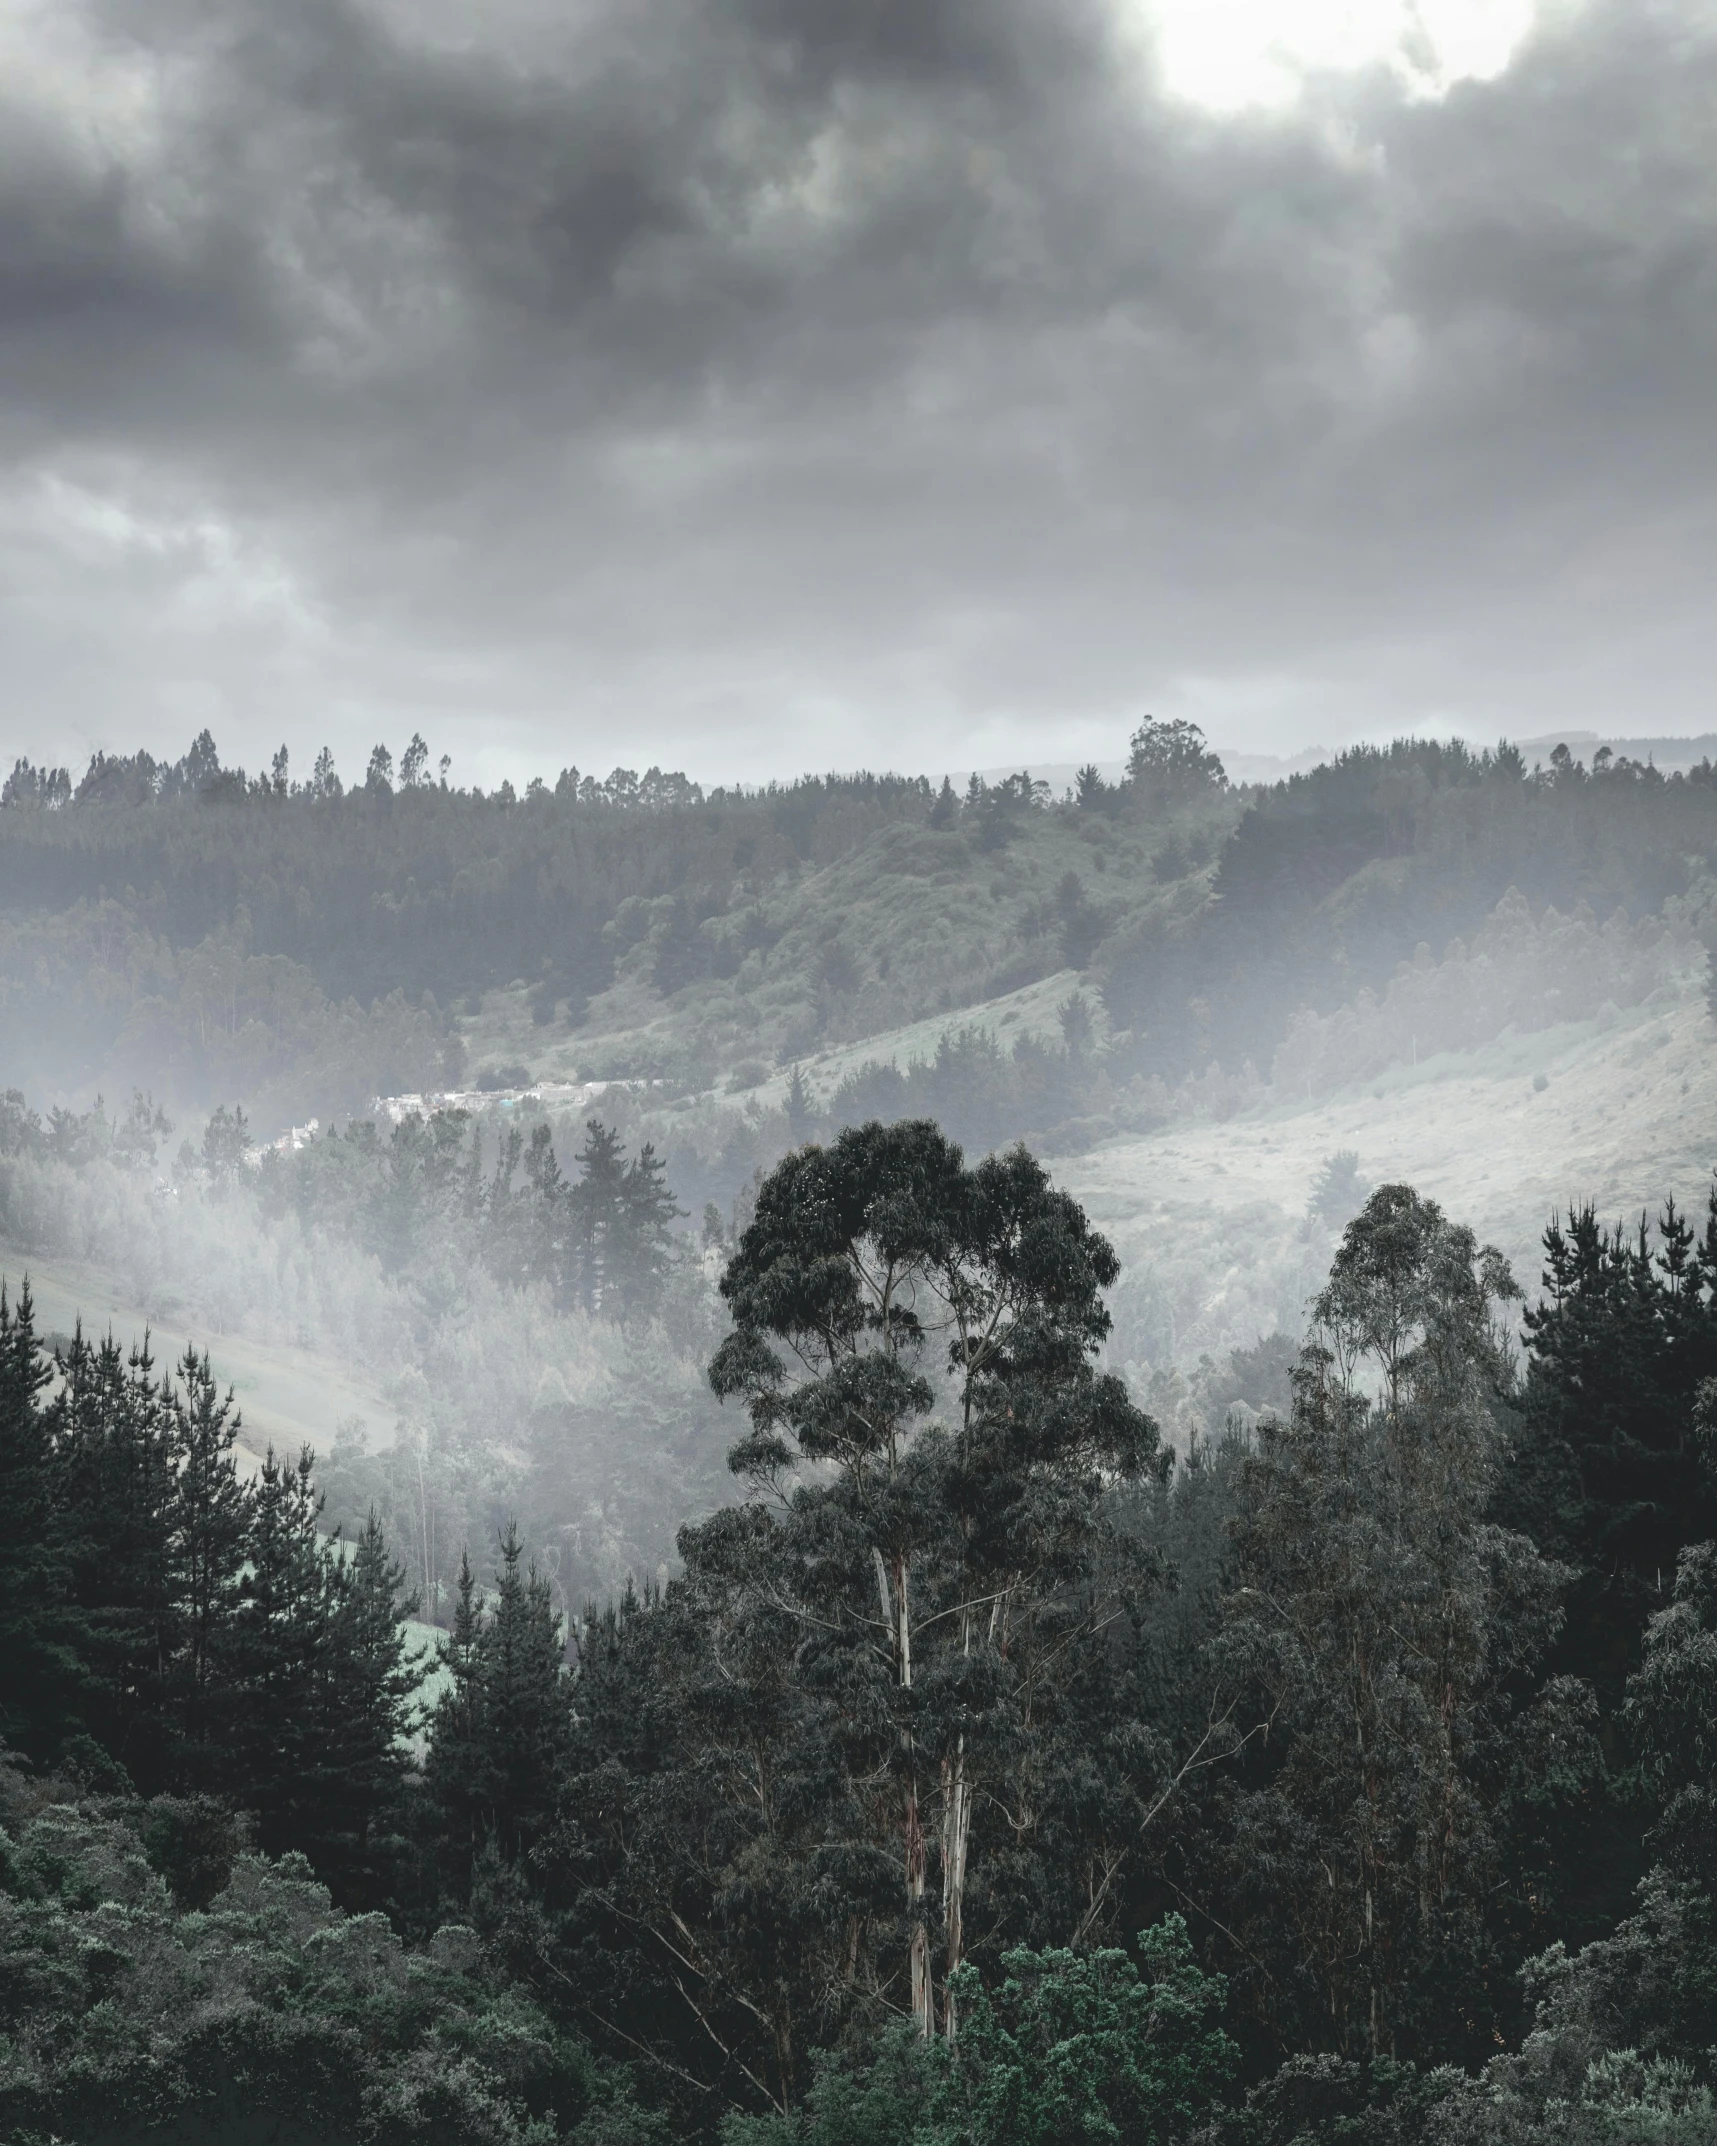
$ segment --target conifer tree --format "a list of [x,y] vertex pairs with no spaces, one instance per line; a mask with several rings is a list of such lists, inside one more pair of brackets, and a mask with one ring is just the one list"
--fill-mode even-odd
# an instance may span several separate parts
[[374,1907],[387,1897],[397,1850],[415,1669],[407,1663],[405,1623],[413,1605],[402,1596],[403,1577],[373,1512],[349,1555],[319,1530],[324,1500],[315,1488],[312,1453],[305,1447],[294,1465],[283,1465],[270,1449],[248,1500],[244,1576],[216,1649],[225,1732],[219,1785],[234,1802],[257,1817],[259,1844],[269,1853],[300,1850],[342,1901]]
[[171,1672],[171,1694],[179,1747],[177,1770],[187,1785],[200,1786],[219,1779],[226,1764],[221,1742],[231,1721],[230,1692],[222,1648],[239,1604],[251,1500],[237,1473],[232,1451],[241,1420],[230,1391],[222,1397],[208,1356],[188,1348],[182,1361],[172,1411],[173,1508],[172,1532],[179,1639]]
[[79,1328],[62,1360],[53,1416],[58,1478],[66,1519],[83,1680],[81,1711],[87,1728],[145,1793],[175,1786],[177,1738],[169,1721],[169,1685],[183,1635],[174,1532],[180,1490],[175,1475],[175,1413],[168,1381],[156,1380],[147,1337],[125,1354],[111,1334],[93,1346]]
[[1637,1665],[1648,1616],[1668,1604],[1681,1547],[1717,1533],[1717,1471],[1703,1455],[1695,1408],[1701,1383],[1717,1374],[1717,1197],[1715,1193],[1704,1231],[1697,1237],[1671,1201],[1661,1217],[1655,1251],[1643,1223],[1636,1232],[1606,1229],[1588,1205],[1552,1222],[1545,1235],[1544,1299],[1524,1312],[1529,1355],[1518,1466],[1502,1489],[1500,1511],[1547,1550],[1580,1568],[1558,1664],[1591,1679],[1608,1705],[1620,1703],[1628,1671]]
[[441,1648],[447,1683],[432,1713],[424,1781],[435,1812],[435,1830],[456,1896],[468,1896],[473,1865],[484,1840],[495,1791],[495,1771],[490,1745],[482,1644],[482,1623],[468,1551],[462,1552],[452,1625]]
[[617,1308],[622,1317],[647,1316],[656,1308],[668,1269],[669,1235],[673,1221],[682,1214],[666,1181],[666,1162],[646,1140],[625,1170],[614,1253]]
[[55,1501],[54,1465],[48,1418],[40,1399],[52,1373],[35,1337],[33,1300],[26,1281],[13,1307],[0,1280],[0,1739],[33,1754],[45,1754],[66,1726],[75,1694],[76,1662],[68,1647],[64,1610],[68,1574]]
[[410,1766],[408,1744],[421,1668],[408,1659],[407,1621],[417,1606],[404,1592],[404,1568],[391,1557],[379,1520],[372,1510],[348,1560],[329,1562],[332,1595],[328,1653],[319,1712],[323,1806],[306,1849],[340,1901],[350,1907],[376,1907],[385,1899],[399,1850],[403,1795]]
[[494,1604],[478,1636],[477,1651],[490,1774],[490,1800],[485,1829],[505,1860],[516,1860],[541,1835],[553,1811],[560,1770],[568,1749],[570,1728],[562,1633],[547,1581],[524,1559],[516,1525],[510,1525],[500,1545],[500,1569]]
[[327,1808],[331,1752],[323,1696],[330,1665],[334,1611],[333,1558],[317,1530],[323,1501],[314,1488],[312,1454],[306,1446],[294,1467],[282,1465],[270,1447],[249,1498],[244,1537],[245,1570],[216,1650],[226,1706],[226,1732],[222,1739],[220,1785],[259,1820],[259,1845],[276,1855],[289,1846],[307,1849]]
[[569,1265],[572,1298],[587,1311],[617,1310],[627,1194],[624,1151],[618,1134],[593,1117],[587,1124],[585,1141],[575,1158],[580,1175],[572,1194],[573,1220]]
[[784,1107],[790,1132],[795,1141],[803,1141],[809,1136],[815,1114],[815,1100],[799,1064],[795,1062],[791,1068],[784,1098]]
[[558,1286],[565,1302],[564,1278],[568,1267],[570,1194],[572,1190],[560,1168],[548,1124],[540,1123],[533,1130],[524,1158],[532,1251],[529,1257],[529,1269]]
[[493,1604],[480,1611],[468,1556],[462,1557],[454,1623],[442,1656],[450,1679],[432,1717],[426,1776],[456,1897],[467,1897],[478,1860],[485,1852],[514,1863],[542,1837],[553,1813],[572,1739],[563,1639],[550,1588],[525,1557],[514,1525],[499,1544],[500,1570]]

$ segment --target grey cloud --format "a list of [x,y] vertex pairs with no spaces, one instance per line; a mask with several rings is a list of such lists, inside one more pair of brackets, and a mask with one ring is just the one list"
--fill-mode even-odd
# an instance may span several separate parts
[[[1594,5],[1555,18],[1499,81],[1412,106],[1377,82],[1324,87],[1303,115],[1214,121],[1156,98],[1092,0],[617,0],[472,17],[314,0],[292,7],[114,2],[73,15],[147,115],[92,131],[72,106],[15,90],[0,163],[0,444],[19,506],[0,532],[0,634],[11,655],[0,742],[39,752],[42,707],[108,742],[210,707],[236,741],[434,720],[463,760],[659,757],[756,775],[811,761],[984,762],[1118,732],[1146,701],[1284,741],[1442,718],[1531,730],[1575,713],[1661,728],[1700,708],[1717,633],[1704,619],[1712,502],[1715,177],[1708,134],[1717,45],[1692,7]],[[125,504],[137,529],[95,545],[48,511],[64,483]]]

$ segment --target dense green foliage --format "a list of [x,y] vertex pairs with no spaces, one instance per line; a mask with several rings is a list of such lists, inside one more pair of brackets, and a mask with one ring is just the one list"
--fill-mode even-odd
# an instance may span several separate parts
[[34,1761],[100,1752],[99,1774],[149,1795],[217,1794],[255,1815],[262,1848],[306,1850],[344,1901],[376,1906],[391,1884],[389,1826],[398,1820],[413,1674],[407,1669],[401,1575],[372,1520],[347,1554],[323,1533],[308,1454],[285,1466],[270,1453],[257,1477],[245,1483],[233,1457],[239,1418],[202,1359],[188,1354],[174,1377],[157,1378],[147,1349],[76,1337],[51,1364],[38,1351],[28,1290],[13,1307],[0,1286],[0,1465],[28,1538],[28,1556],[8,1564],[28,1581],[0,1607],[0,1737]]
[[546,2146],[549,2140],[644,2141],[597,2065],[494,1965],[473,1932],[450,1925],[409,1953],[381,1915],[343,1916],[296,1855],[275,1862],[228,1846],[197,1898],[185,1898],[173,1860],[158,1851],[162,1806],[81,1797],[67,1783],[31,1785],[9,1770],[0,1779],[0,2137],[127,2140],[194,2135],[239,2142],[276,2136],[395,2146],[457,2137],[478,2146]]
[[[349,1553],[324,1536],[311,1464],[236,1469],[231,1405],[196,1356],[169,1378],[110,1343],[42,1351],[27,1299],[0,1309],[0,1700],[11,1761],[0,1819],[0,2117],[8,2139],[134,2137],[173,2123],[237,2140],[289,2113],[308,2139],[718,2140],[730,2146],[1299,2146],[1686,2146],[1711,2135],[1717,2045],[1717,1598],[1711,1543],[1710,1252],[1669,1212],[1654,1247],[1614,1243],[1579,1218],[1546,1234],[1550,1292],[1513,1350],[1519,1291],[1498,1255],[1405,1185],[1371,1191],[1347,1225],[1284,1391],[1282,1351],[1259,1347],[1211,1381],[1278,1404],[1177,1466],[1102,1355],[1116,1255],[1024,1148],[971,1162],[933,1123],[908,1119],[794,1149],[758,1186],[727,1257],[710,1385],[745,1412],[729,1460],[747,1495],[681,1530],[679,1570],[569,1621],[525,1529],[467,1544],[431,1701],[414,1707],[403,1578],[374,1522]],[[1345,1208],[1364,1190],[1337,1156],[1322,1193]]]
[[955,1971],[964,2017],[958,2041],[940,2044],[896,2031],[879,2061],[860,2069],[824,2062],[800,2108],[784,2116],[734,2117],[723,2130],[724,2146],[1088,2146],[1118,2138],[1143,2142],[1183,2137],[1234,2077],[1238,2053],[1218,2024],[1226,1997],[1223,1981],[1198,1970],[1182,1919],[1172,1916],[1139,1938],[1140,1966],[1122,1949],[1038,1952],[1020,1946],[1003,1956],[1001,1983],[988,1989],[970,1966]]

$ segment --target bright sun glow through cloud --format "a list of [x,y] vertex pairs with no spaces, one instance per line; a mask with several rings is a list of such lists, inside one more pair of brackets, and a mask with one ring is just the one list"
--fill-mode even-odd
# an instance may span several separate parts
[[1215,112],[1287,107],[1298,98],[1309,76],[1385,66],[1412,96],[1441,96],[1461,80],[1494,78],[1505,70],[1536,16],[1535,0],[1129,0],[1150,22],[1163,83],[1170,93]]

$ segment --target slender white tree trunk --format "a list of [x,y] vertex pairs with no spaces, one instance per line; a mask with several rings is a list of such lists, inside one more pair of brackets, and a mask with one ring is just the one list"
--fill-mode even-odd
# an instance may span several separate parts
[[[906,1758],[903,1822],[911,2017],[926,2039],[934,2032],[934,1995],[925,1904],[927,1888],[927,1847],[919,1800],[915,1748],[909,1727],[901,1728],[901,1745]],[[899,1552],[892,1561],[892,1579],[879,1551],[872,1551],[885,1621],[891,1628],[898,1690],[912,1688],[912,1655],[907,1556]]]
[[[958,1737],[953,1757],[942,1762],[943,1808],[942,1847],[944,1902],[945,1973],[950,1977],[963,1958],[963,1897],[966,1874],[972,1802],[972,1791],[966,1768],[964,1733]],[[956,2039],[958,2027],[956,1999],[945,1983],[944,1990],[943,2032],[950,2042]]]

